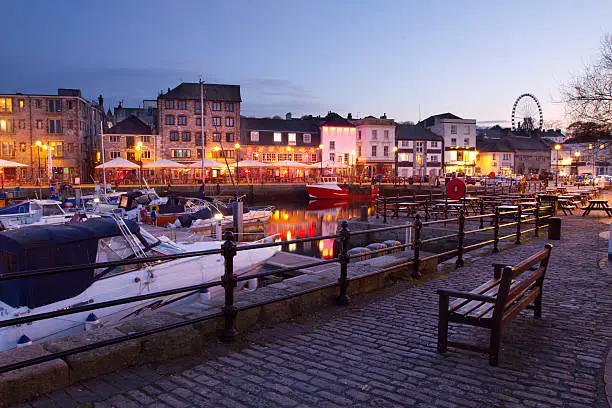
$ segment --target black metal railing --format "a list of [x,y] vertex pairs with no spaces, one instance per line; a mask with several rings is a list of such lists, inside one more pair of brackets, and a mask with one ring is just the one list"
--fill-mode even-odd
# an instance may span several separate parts
[[[239,312],[255,307],[303,295],[326,288],[338,287],[336,301],[340,306],[349,304],[348,288],[351,281],[378,274],[412,268],[411,276],[417,279],[421,277],[420,266],[424,261],[445,256],[458,256],[455,264],[458,269],[464,265],[463,255],[467,251],[493,243],[493,252],[499,251],[499,241],[513,237],[518,245],[522,235],[532,231],[537,238],[540,229],[548,225],[544,221],[552,215],[552,207],[538,204],[533,208],[525,209],[519,205],[517,210],[500,212],[498,208],[494,213],[467,216],[462,208],[457,217],[423,222],[419,213],[415,215],[413,221],[407,224],[351,232],[346,221],[342,221],[338,234],[238,246],[235,242],[233,232],[227,231],[224,235],[224,241],[219,249],[169,255],[45,269],[0,275],[0,282],[17,279],[30,278],[81,270],[148,264],[212,255],[222,255],[224,259],[224,272],[221,279],[200,284],[102,302],[82,305],[60,310],[17,317],[0,322],[0,328],[31,323],[36,321],[90,311],[172,295],[190,293],[219,286],[224,289],[224,305],[220,311],[203,316],[77,347],[6,365],[0,367],[0,373],[30,366],[134,339],[217,318],[223,318],[224,324],[219,336],[223,342],[232,342],[237,338],[236,317]],[[340,265],[338,281],[245,306],[237,306],[234,297],[238,282],[325,265],[333,263]],[[317,241],[325,239],[336,239],[340,249],[336,258],[318,260],[304,264],[238,276],[234,272],[234,258],[241,251]],[[365,254],[369,256],[385,254],[408,248],[413,250],[412,257],[373,271],[353,277],[348,275],[350,261],[364,258],[363,254],[348,255],[352,237],[368,234],[413,229],[412,239],[401,245],[376,250]],[[421,256],[423,246],[457,237],[457,248],[425,257]],[[457,232],[423,239],[422,230],[443,225],[445,229],[457,222]],[[465,236],[493,231],[493,238],[488,238],[469,245],[465,245]],[[515,231],[510,234],[500,236],[500,231],[515,226]],[[513,222],[501,223],[503,218],[512,218]],[[491,223],[487,228],[482,225],[487,220]],[[527,229],[523,227],[533,222],[534,226]],[[478,227],[470,230],[471,225]]]

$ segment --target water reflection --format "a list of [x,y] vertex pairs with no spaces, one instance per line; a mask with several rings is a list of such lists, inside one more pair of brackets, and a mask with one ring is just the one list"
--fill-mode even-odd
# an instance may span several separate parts
[[[338,220],[358,216],[360,206],[369,202],[359,202],[344,200],[313,200],[307,203],[275,203],[277,209],[273,215],[270,222],[267,226],[266,235],[278,233],[281,240],[286,240],[335,234],[337,230]],[[327,259],[334,257],[334,239],[329,239],[289,245],[283,250],[310,256]]]

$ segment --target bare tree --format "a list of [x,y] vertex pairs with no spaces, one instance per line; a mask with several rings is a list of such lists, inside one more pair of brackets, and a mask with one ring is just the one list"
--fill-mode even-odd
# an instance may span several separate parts
[[612,129],[612,35],[608,34],[603,37],[601,45],[601,57],[598,62],[590,66],[586,66],[582,75],[574,77],[562,90],[568,113],[575,120],[590,121],[604,124],[608,129]]

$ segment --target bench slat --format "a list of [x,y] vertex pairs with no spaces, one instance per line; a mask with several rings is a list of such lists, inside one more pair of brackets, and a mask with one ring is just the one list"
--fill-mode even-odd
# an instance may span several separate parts
[[[487,291],[491,288],[498,285],[501,281],[501,279],[493,279],[481,285],[473,290],[469,292],[471,293],[482,294]],[[457,299],[459,300],[452,301],[449,306],[449,311],[452,312],[456,309],[466,304],[471,301],[464,299]]]

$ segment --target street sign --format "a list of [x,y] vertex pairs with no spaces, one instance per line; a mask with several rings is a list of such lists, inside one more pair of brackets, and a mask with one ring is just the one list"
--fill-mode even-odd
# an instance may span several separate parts
[[457,178],[450,180],[446,187],[447,197],[450,199],[460,199],[465,197],[466,187],[465,183],[461,180]]

